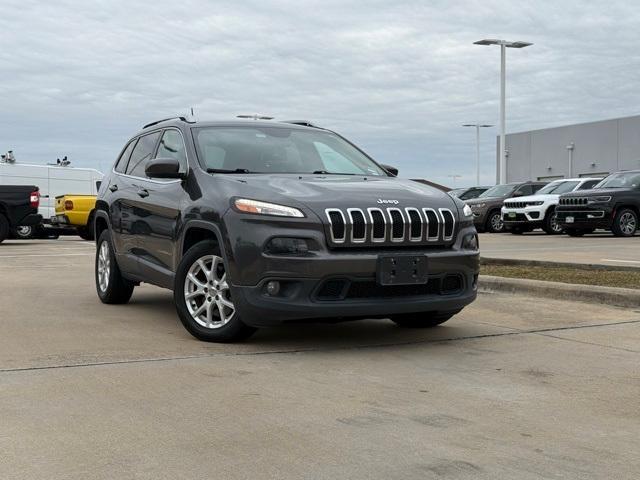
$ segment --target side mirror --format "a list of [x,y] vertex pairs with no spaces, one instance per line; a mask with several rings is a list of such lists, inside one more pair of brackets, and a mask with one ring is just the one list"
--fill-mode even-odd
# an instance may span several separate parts
[[387,172],[393,176],[397,176],[399,171],[398,169],[394,167],[389,165],[381,164],[381,165]]
[[145,168],[145,174],[150,178],[178,179],[184,177],[184,173],[180,173],[180,163],[177,159],[171,158],[157,158],[149,161]]

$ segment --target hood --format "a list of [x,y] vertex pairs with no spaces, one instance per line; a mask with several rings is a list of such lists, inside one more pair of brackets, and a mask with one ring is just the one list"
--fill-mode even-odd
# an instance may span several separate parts
[[607,195],[612,195],[629,193],[638,192],[638,190],[633,188],[602,188],[600,189],[595,189],[583,190],[576,192],[567,193],[562,195],[563,198],[570,197],[600,196]]
[[539,195],[533,195],[509,198],[505,200],[505,204],[509,202],[520,202],[545,201],[549,201],[558,200],[561,194],[541,194]]
[[488,203],[501,202],[507,199],[507,197],[485,197],[481,198],[477,198],[470,200],[465,201],[465,203],[471,206],[480,204],[484,203]]
[[223,189],[229,198],[238,196],[296,207],[305,207],[318,213],[327,208],[379,208],[396,207],[400,208],[413,207],[448,208],[457,213],[456,201],[445,193],[432,187],[409,180],[387,177],[344,175],[267,174],[232,175],[224,174],[217,176]]

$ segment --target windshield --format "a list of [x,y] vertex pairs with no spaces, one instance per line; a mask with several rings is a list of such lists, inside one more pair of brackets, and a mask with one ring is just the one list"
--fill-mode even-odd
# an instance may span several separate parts
[[497,185],[489,189],[480,195],[478,198],[501,197],[505,197],[511,193],[512,193],[516,185],[510,184],[504,185]]
[[609,176],[604,179],[598,184],[594,188],[640,188],[640,172],[622,172],[620,173],[616,173]]
[[560,194],[570,192],[574,190],[576,186],[581,182],[578,181],[564,181],[560,182],[553,182],[538,190],[537,194]]
[[254,126],[256,127],[205,127],[193,129],[201,166],[207,170],[231,173],[261,173],[336,174],[386,176],[385,172],[363,153],[343,139],[332,133],[320,130],[306,130],[290,128]]

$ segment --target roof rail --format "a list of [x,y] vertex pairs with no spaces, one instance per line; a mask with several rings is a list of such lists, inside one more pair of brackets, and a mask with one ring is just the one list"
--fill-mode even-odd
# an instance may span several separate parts
[[294,124],[297,125],[310,127],[315,128],[322,128],[318,126],[307,120],[286,120],[281,122],[282,123]]
[[181,121],[188,123],[195,123],[193,122],[188,120],[183,116],[177,116],[175,117],[170,117],[155,121],[147,124],[143,126],[143,129],[150,127],[169,120],[179,119]]

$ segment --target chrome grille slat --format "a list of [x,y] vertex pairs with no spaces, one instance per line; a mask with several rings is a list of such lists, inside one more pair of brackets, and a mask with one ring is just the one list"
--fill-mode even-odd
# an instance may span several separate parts
[[[423,212],[425,216],[426,224],[426,236],[427,241],[438,241],[440,237],[440,219],[437,213],[434,209],[430,208],[422,208]],[[435,231],[435,234],[432,233]]]
[[[390,228],[389,237],[391,241],[396,243],[404,241],[405,235],[405,220],[401,208],[387,208],[387,212],[389,217],[389,222]],[[396,226],[400,225],[401,231],[401,235],[396,235]],[[398,213],[400,217],[399,221],[396,215],[396,219],[395,221],[393,213]]]
[[[453,239],[455,232],[455,217],[452,211],[448,209],[444,208],[440,208],[439,211],[442,218],[443,224],[443,241],[449,241]],[[446,217],[450,217],[448,221]]]
[[[331,239],[335,244],[344,243],[346,240],[346,234],[347,226],[343,212],[340,209],[331,208],[324,210],[330,224],[330,229]],[[336,216],[331,214],[339,214],[342,220],[342,236],[337,236],[336,233],[340,231],[340,227],[337,222]]]
[[[386,238],[386,226],[387,222],[382,209],[378,208],[368,208],[369,217],[371,226],[371,241],[374,243],[381,243],[385,242]],[[382,226],[382,235],[377,235],[377,231],[380,230],[379,226],[381,222]]]
[[367,236],[367,222],[364,213],[361,209],[354,208],[350,208],[346,210],[351,224],[351,233],[350,237],[352,243],[365,243]]
[[[406,207],[405,211],[407,215],[409,236],[409,240],[413,242],[417,241],[421,241],[423,237],[424,223],[420,211],[416,208],[410,207]],[[419,230],[417,235],[414,235],[414,227],[419,221]],[[417,219],[412,219],[411,213],[417,214]]]

